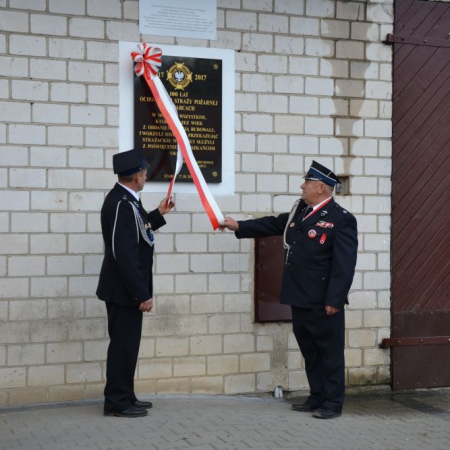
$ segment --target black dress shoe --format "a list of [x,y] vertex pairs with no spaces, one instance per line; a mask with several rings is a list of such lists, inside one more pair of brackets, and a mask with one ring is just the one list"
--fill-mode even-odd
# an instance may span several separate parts
[[137,401],[133,403],[133,406],[137,408],[144,409],[148,409],[152,408],[152,404],[151,402],[141,401],[137,400]]
[[320,407],[317,405],[313,405],[308,403],[304,403],[302,404],[292,404],[292,410],[294,410],[298,412],[312,412],[318,409]]
[[312,415],[313,417],[321,419],[332,419],[341,416],[342,412],[340,411],[336,411],[326,407],[322,407],[315,410]]
[[104,410],[104,415],[107,416],[126,417],[130,418],[139,417],[143,417],[147,415],[147,411],[145,409],[141,409],[137,408],[134,406],[130,406],[130,407],[126,409],[119,412],[114,411],[110,411]]

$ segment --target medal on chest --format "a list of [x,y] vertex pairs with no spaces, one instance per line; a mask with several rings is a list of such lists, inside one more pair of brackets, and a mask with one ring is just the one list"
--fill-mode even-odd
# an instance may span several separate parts
[[317,235],[317,234],[316,230],[312,229],[308,231],[308,237],[312,239],[314,239]]

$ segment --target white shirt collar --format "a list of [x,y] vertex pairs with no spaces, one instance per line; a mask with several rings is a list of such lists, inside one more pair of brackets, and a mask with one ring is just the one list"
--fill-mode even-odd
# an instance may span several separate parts
[[122,184],[119,181],[118,184],[132,194],[137,201],[139,202],[139,197],[137,193],[126,186]]
[[330,196],[330,197],[326,199],[320,203],[314,206],[313,207],[313,211],[314,211],[321,207],[321,206],[332,198],[332,196]]

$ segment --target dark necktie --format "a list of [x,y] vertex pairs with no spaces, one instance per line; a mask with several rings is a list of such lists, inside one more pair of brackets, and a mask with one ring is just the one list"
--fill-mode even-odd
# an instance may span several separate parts
[[309,206],[305,209],[304,213],[303,218],[304,221],[305,219],[313,210],[313,208]]

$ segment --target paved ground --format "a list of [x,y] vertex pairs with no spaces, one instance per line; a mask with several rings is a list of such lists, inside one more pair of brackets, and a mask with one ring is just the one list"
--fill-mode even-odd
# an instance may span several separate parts
[[349,395],[343,414],[340,418],[326,421],[312,418],[310,414],[291,411],[289,404],[300,399],[287,399],[210,396],[158,396],[153,399],[154,407],[146,418],[128,419],[102,416],[102,404],[98,401],[86,403],[82,402],[60,405],[26,407],[0,410],[0,450],[70,450],[74,449],[105,450],[115,449],[126,450],[137,449],[160,450],[248,450],[311,449],[329,450],[450,450],[450,389],[434,390],[392,394],[387,390]]

